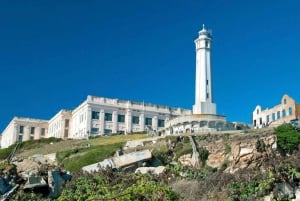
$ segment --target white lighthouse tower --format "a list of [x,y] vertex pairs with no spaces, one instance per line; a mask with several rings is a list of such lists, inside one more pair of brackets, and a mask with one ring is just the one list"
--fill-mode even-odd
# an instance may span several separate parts
[[204,24],[203,27],[199,34],[198,38],[194,41],[196,48],[196,70],[195,93],[195,103],[193,106],[193,114],[216,114],[216,105],[213,101],[212,87],[211,66],[211,52],[212,36],[211,32],[205,29]]
[[195,104],[193,105],[193,109],[189,114],[185,114],[168,120],[165,123],[164,131],[166,134],[187,133],[200,133],[214,131],[218,131],[227,130],[228,126],[226,122],[226,116],[222,115],[217,115],[216,110],[216,105],[213,101],[212,79],[211,60],[211,52],[212,36],[211,32],[205,29],[204,24],[201,31],[199,31],[199,35],[195,41],[196,51],[196,69],[195,92]]

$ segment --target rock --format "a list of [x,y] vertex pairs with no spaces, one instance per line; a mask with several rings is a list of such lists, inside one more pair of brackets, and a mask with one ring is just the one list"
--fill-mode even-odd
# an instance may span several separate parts
[[140,173],[142,174],[151,173],[155,175],[159,175],[163,173],[165,170],[166,169],[165,166],[159,166],[157,167],[140,167],[136,169],[135,173]]
[[184,166],[190,166],[191,168],[192,164],[192,154],[186,154],[184,155],[183,155],[178,158],[178,162]]
[[291,199],[291,198],[295,198],[295,193],[293,187],[288,183],[276,183],[275,186],[278,190],[279,191],[279,195],[280,197],[284,197],[286,196]]
[[300,188],[297,188],[295,192],[295,197],[297,198],[291,200],[294,201],[300,201]]

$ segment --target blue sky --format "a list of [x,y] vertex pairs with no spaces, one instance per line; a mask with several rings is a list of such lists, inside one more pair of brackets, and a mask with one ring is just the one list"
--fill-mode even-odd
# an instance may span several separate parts
[[0,94],[0,133],[14,116],[48,119],[55,115],[60,109],[73,109],[86,99],[86,95],[91,95],[147,102],[191,109],[194,102],[195,52],[194,41],[203,24],[213,32],[212,66],[213,74],[213,91],[218,113],[227,116],[228,121],[241,121],[249,123],[255,106],[259,104],[264,108],[278,104],[285,93],[299,102],[300,98],[298,79],[300,74],[300,61],[299,57],[300,47],[300,15],[299,11],[300,1],[296,0],[279,1],[255,0],[248,1],[218,0],[211,1],[193,0],[97,0],[82,1],[76,0],[52,1],[16,1],[2,0],[0,4]]

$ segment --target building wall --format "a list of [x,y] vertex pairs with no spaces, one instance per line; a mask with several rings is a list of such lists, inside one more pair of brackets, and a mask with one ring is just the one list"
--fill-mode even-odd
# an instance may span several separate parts
[[256,128],[261,128],[267,126],[276,126],[280,125],[284,123],[290,123],[291,121],[292,120],[299,119],[299,113],[300,105],[296,104],[295,100],[288,96],[289,95],[284,95],[281,100],[280,104],[277,105],[272,108],[268,108],[263,110],[260,105],[256,106],[255,110],[253,112],[252,119],[252,123],[255,129]]
[[84,138],[88,136],[109,134],[112,133],[123,133],[140,132],[149,129],[156,131],[160,128],[164,127],[164,122],[171,117],[187,114],[191,114],[191,110],[187,110],[179,108],[174,108],[140,102],[128,101],[106,98],[102,97],[88,96],[87,99],[72,112],[72,125],[71,138]]
[[48,122],[45,120],[36,119],[19,117],[14,117],[12,120],[3,132],[2,135],[1,144],[1,148],[6,148],[15,143],[18,141],[24,141],[43,138],[47,137]]
[[71,127],[69,126],[71,125],[72,111],[68,110],[61,110],[52,118],[49,121],[48,137],[62,138],[63,139],[71,137],[69,136]]

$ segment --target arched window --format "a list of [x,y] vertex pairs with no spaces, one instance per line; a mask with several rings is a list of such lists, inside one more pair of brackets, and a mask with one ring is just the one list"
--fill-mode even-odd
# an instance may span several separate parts
[[292,115],[293,113],[292,107],[289,107],[289,115]]
[[286,110],[284,108],[282,111],[282,116],[283,118],[286,117]]
[[286,98],[285,100],[284,98],[284,104],[288,103],[287,102]]

